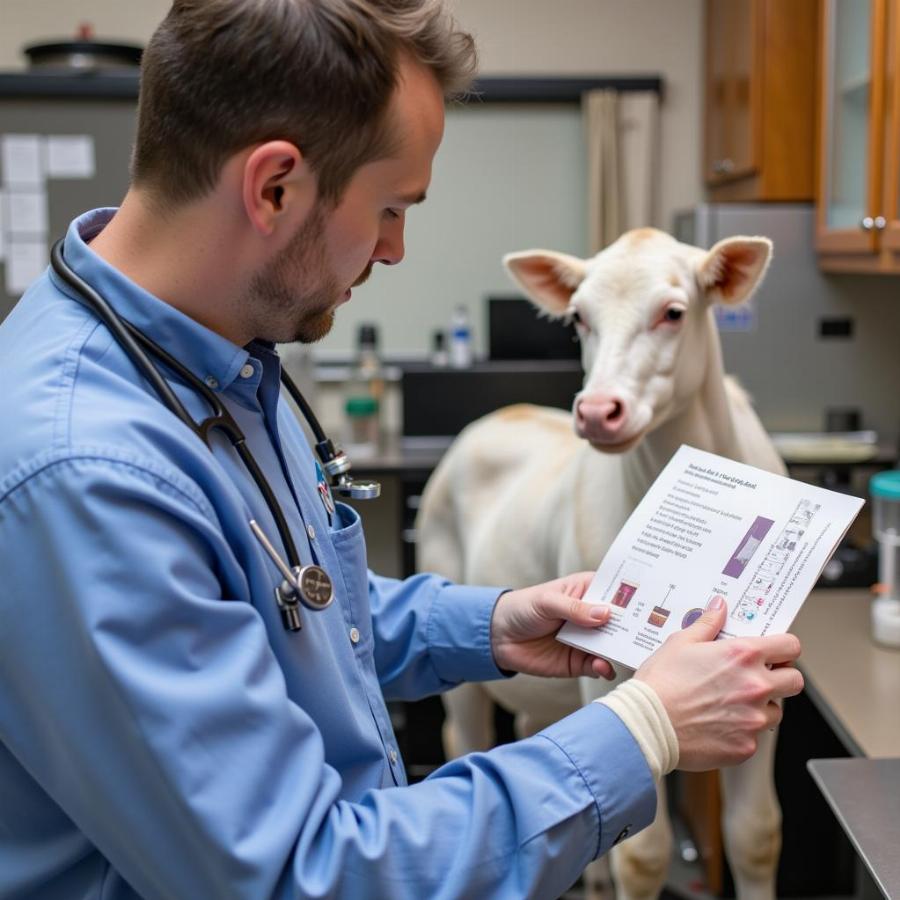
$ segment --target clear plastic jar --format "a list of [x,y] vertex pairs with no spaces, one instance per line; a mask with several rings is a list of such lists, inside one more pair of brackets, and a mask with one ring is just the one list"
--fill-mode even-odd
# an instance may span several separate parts
[[900,471],[893,470],[876,474],[870,481],[870,492],[873,504],[873,529],[879,545],[879,571],[880,595],[872,604],[872,627],[874,640],[886,646],[900,647]]
[[379,405],[377,399],[366,393],[348,397],[345,404],[347,427],[344,448],[352,461],[353,457],[371,457],[377,453],[379,444]]

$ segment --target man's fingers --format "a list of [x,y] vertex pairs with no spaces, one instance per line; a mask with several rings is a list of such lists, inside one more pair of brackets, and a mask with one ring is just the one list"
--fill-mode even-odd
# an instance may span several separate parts
[[773,697],[780,699],[797,695],[803,690],[804,684],[803,675],[794,667],[780,667],[769,672],[769,680],[772,687]]
[[782,720],[783,714],[783,709],[781,705],[771,700],[767,705],[764,711],[766,718],[766,727],[770,730],[774,730]]
[[681,640],[693,643],[714,640],[725,623],[727,612],[727,607],[723,598],[717,595],[711,599],[702,615],[692,624],[680,633]]
[[780,634],[761,637],[752,637],[740,639],[746,644],[759,650],[763,660],[769,667],[774,667],[792,663],[798,659],[801,653],[801,645],[799,640],[796,636],[789,634]]
[[766,651],[766,662],[773,665],[795,662],[801,654],[801,645],[799,640],[796,636],[789,634],[771,635],[771,642]]
[[573,657],[570,663],[574,662],[574,671],[571,672],[572,675],[581,675],[593,678],[602,678],[608,680],[615,678],[615,673],[610,663],[606,660],[592,655],[582,651],[578,651],[577,657]]
[[586,627],[597,627],[604,624],[609,619],[610,611],[609,606],[590,604],[574,597],[556,593],[549,593],[540,597],[535,604],[537,612],[542,616],[548,619],[561,619]]
[[598,657],[592,657],[592,674],[607,680],[613,680],[616,675],[615,671],[611,664],[606,660]]
[[561,582],[562,586],[561,590],[568,595],[580,598],[584,596],[593,578],[595,573],[590,571],[578,572],[550,584],[554,585]]

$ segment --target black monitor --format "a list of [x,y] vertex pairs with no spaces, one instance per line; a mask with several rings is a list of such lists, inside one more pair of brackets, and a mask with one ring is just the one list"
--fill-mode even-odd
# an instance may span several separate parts
[[402,379],[403,433],[404,437],[448,437],[457,435],[462,428],[479,417],[507,405],[523,402],[569,410],[583,380],[580,363],[570,360],[532,360],[524,361],[481,362],[465,369],[436,368],[426,364],[404,366]]
[[488,296],[488,357],[492,360],[549,360],[580,359],[580,346],[573,324],[550,318],[529,301],[521,297],[507,296]]

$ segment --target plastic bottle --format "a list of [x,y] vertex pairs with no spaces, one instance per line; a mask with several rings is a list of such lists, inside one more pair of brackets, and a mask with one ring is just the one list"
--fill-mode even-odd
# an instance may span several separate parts
[[378,349],[378,332],[375,324],[361,324],[358,329],[356,357],[352,373],[347,385],[344,409],[346,421],[344,448],[350,456],[371,456],[376,454],[381,444],[381,432],[380,415],[384,392],[384,372]]
[[432,346],[430,359],[432,366],[439,368],[447,367],[449,363],[449,357],[446,345],[446,336],[444,331],[438,330],[433,332],[432,339]]
[[451,320],[449,355],[450,365],[455,368],[465,368],[470,366],[473,360],[472,347],[472,336],[468,313],[466,306],[458,305]]
[[894,470],[877,473],[870,481],[870,493],[873,500],[873,529],[879,545],[879,579],[882,594],[873,601],[871,609],[872,632],[874,640],[884,646],[900,648],[900,486],[900,471]]

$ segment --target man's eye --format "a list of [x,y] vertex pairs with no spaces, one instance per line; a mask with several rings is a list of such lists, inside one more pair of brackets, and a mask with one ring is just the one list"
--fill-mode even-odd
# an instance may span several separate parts
[[384,217],[390,219],[397,219],[400,217],[400,213],[397,209],[387,208],[384,212]]

